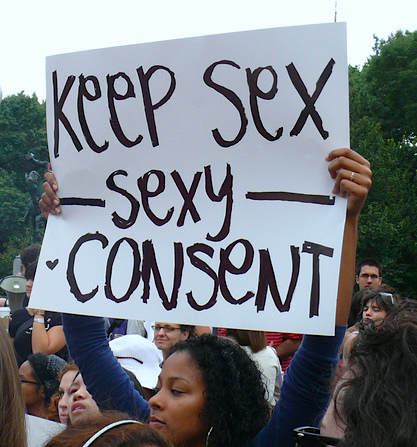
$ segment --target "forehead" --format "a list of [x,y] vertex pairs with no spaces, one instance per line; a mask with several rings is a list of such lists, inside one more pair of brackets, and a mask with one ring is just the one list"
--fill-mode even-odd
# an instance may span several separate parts
[[364,273],[371,274],[375,274],[379,275],[379,269],[375,266],[365,265],[361,267],[360,274]]
[[19,369],[19,373],[24,376],[28,377],[32,377],[33,375],[33,370],[31,365],[29,361],[25,361],[20,367]]
[[[73,383],[74,379],[78,372],[77,370],[71,370],[67,372],[66,372],[63,376],[60,383],[60,389],[63,390],[68,389],[71,385]],[[83,381],[82,380],[80,373],[74,383],[79,383],[79,380]]]
[[197,384],[203,386],[204,382],[201,372],[194,360],[188,352],[180,351],[181,352],[176,352],[170,355],[164,362],[160,376],[159,376],[161,380],[175,380],[177,379],[185,381],[191,384]]
[[156,322],[155,325],[162,326],[162,327],[169,326],[173,327],[174,328],[180,328],[180,325],[171,323],[161,322]]
[[376,300],[372,298],[369,299],[369,300],[364,303],[364,307],[378,307],[378,308],[380,307]]

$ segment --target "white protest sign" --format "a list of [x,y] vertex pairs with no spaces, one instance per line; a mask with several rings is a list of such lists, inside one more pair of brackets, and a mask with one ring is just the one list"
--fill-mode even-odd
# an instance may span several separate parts
[[346,201],[332,195],[333,182],[328,173],[325,158],[331,149],[349,146],[347,65],[345,24],[330,24],[262,30],[152,43],[53,56],[47,59],[47,113],[49,154],[59,187],[63,215],[49,218],[30,306],[72,313],[228,327],[330,334],[333,329]]

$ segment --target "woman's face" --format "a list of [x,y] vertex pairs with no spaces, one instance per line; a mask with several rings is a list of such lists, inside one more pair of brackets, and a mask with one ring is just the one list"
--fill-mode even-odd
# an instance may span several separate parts
[[78,372],[77,370],[70,370],[63,375],[60,383],[59,390],[58,412],[61,424],[67,424],[69,415],[69,407],[70,391],[70,387],[75,378],[75,377]]
[[180,325],[175,324],[155,322],[154,342],[158,349],[162,350],[165,358],[167,356],[171,347],[180,341],[186,340],[189,335],[188,331],[181,332]]
[[175,445],[188,446],[205,446],[208,429],[203,422],[200,415],[205,403],[205,384],[198,368],[191,356],[186,352],[177,352],[168,357],[163,366],[157,385],[158,393],[149,400],[151,410],[150,425],[159,430]]
[[38,406],[43,404],[43,386],[40,385],[34,375],[32,367],[29,361],[25,361],[19,368],[19,374],[21,382],[22,390],[25,400],[28,413],[34,406]]
[[364,306],[362,316],[364,324],[376,323],[377,324],[382,322],[386,316],[386,311],[379,307],[375,300],[370,299]]
[[76,424],[89,418],[90,417],[99,415],[100,412],[96,403],[93,399],[91,395],[87,390],[81,375],[76,371],[68,371],[62,378],[60,385],[60,392],[61,396],[58,406],[61,422],[65,423],[69,420],[72,424]]

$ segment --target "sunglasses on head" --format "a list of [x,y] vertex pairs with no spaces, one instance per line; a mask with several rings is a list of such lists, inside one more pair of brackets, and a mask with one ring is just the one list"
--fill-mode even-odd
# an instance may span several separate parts
[[341,439],[325,436],[320,434],[320,428],[316,427],[303,426],[293,430],[293,437],[296,441],[296,444],[300,447],[312,447],[333,446],[337,446]]

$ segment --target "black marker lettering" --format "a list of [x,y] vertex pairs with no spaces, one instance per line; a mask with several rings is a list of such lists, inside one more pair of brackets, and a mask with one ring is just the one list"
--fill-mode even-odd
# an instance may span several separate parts
[[[99,82],[96,76],[91,76],[85,77],[81,74],[79,77],[79,84],[77,106],[78,114],[81,127],[82,131],[87,142],[91,149],[97,153],[100,153],[107,149],[109,145],[109,141],[105,141],[102,146],[97,145],[92,136],[89,128],[87,122],[85,114],[83,98],[85,98],[90,101],[94,101],[98,99],[102,96]],[[89,82],[91,82],[94,89],[94,94],[90,94],[86,84]]]
[[[123,100],[136,97],[133,84],[129,77],[124,73],[120,72],[115,75],[107,75],[108,95],[108,105],[110,113],[110,123],[114,133],[117,138],[122,145],[130,148],[142,142],[143,136],[139,134],[137,138],[133,141],[127,138],[123,131],[116,111],[115,100]],[[126,93],[122,95],[116,92],[115,87],[115,82],[120,78],[126,82]]]
[[208,309],[212,307],[216,304],[217,300],[217,296],[219,287],[219,280],[214,270],[205,262],[195,255],[197,252],[201,252],[207,255],[212,258],[214,253],[214,249],[206,244],[195,244],[192,246],[187,248],[187,254],[189,257],[191,264],[206,274],[213,279],[213,291],[211,296],[209,300],[205,304],[201,305],[196,302],[193,295],[191,291],[186,294],[189,305],[195,310],[199,311]]
[[[153,147],[158,146],[159,143],[155,119],[154,111],[167,102],[171,98],[176,86],[175,74],[168,68],[163,66],[158,65],[151,67],[145,74],[142,67],[137,68],[137,72],[141,86],[146,118],[149,132]],[[149,82],[152,76],[157,70],[163,70],[170,74],[170,85],[168,90],[164,97],[154,105],[152,102],[149,84]]]
[[69,255],[68,261],[67,274],[67,280],[70,286],[70,290],[77,300],[84,303],[94,297],[98,291],[98,286],[94,288],[91,292],[86,293],[82,293],[79,288],[75,276],[74,268],[76,257],[78,251],[84,243],[96,240],[101,242],[102,248],[105,248],[108,244],[108,240],[105,236],[100,233],[96,232],[95,234],[88,233],[80,237],[74,245]]
[[[278,90],[277,85],[277,75],[275,71],[270,65],[266,67],[259,67],[252,73],[249,68],[246,69],[248,86],[249,86],[250,96],[250,105],[253,118],[256,127],[259,133],[266,139],[270,141],[278,140],[283,135],[283,127],[281,127],[277,130],[275,136],[268,133],[263,124],[260,116],[258,103],[257,99],[259,98],[267,100],[270,100],[274,98]],[[258,80],[259,76],[265,69],[271,73],[273,80],[270,90],[267,92],[263,92],[258,85]]]
[[221,147],[229,147],[235,145],[242,139],[245,134],[248,123],[243,105],[239,97],[231,90],[214,82],[211,77],[215,68],[220,64],[229,65],[238,69],[241,67],[232,61],[227,60],[223,60],[214,63],[207,68],[203,76],[203,79],[206,85],[212,88],[221,94],[233,104],[239,113],[241,124],[239,132],[233,140],[225,140],[220,134],[218,128],[211,131],[215,140]]

